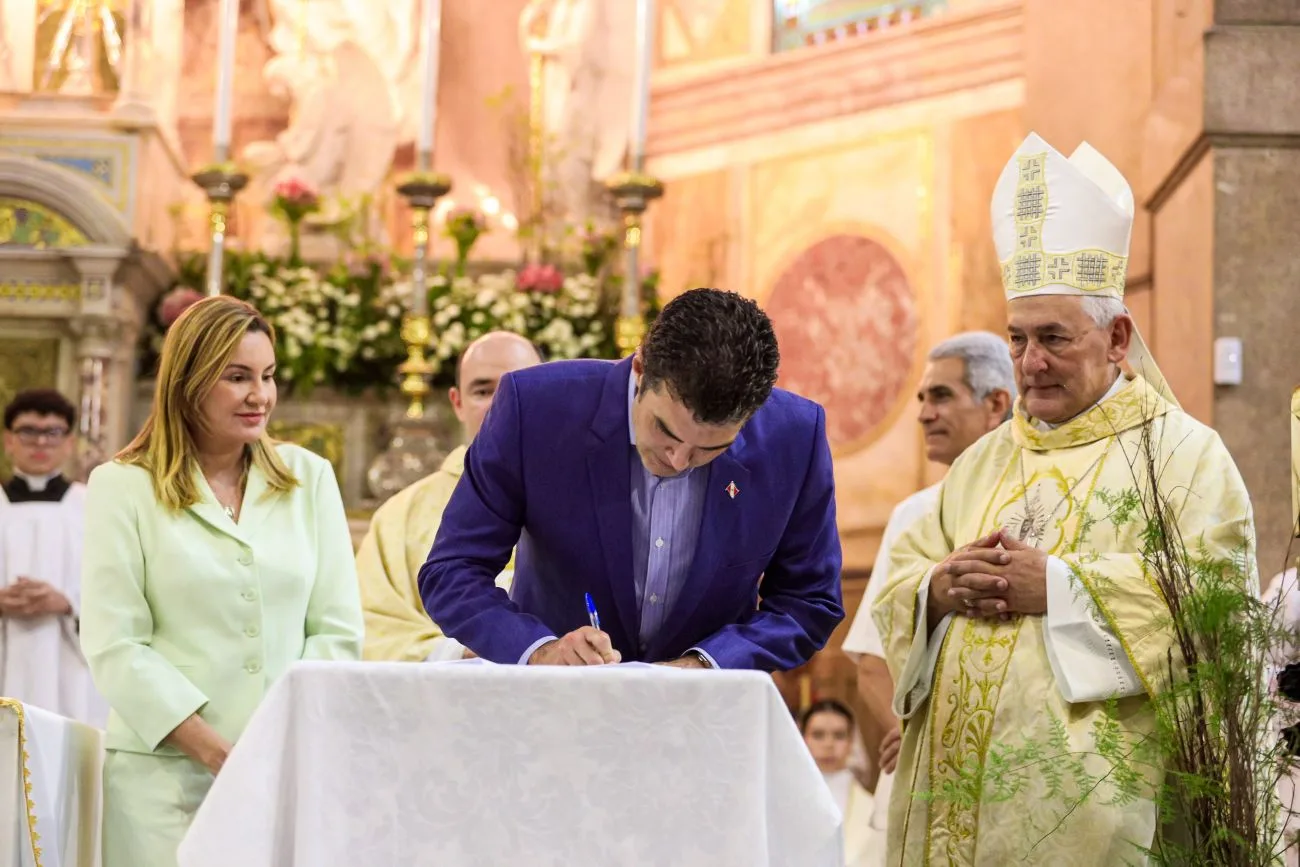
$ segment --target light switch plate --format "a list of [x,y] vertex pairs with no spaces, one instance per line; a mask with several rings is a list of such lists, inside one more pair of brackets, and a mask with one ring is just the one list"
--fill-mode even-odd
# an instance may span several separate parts
[[1221,337],[1214,340],[1214,365],[1213,372],[1215,385],[1240,385],[1243,380],[1243,345],[1241,339],[1236,337]]

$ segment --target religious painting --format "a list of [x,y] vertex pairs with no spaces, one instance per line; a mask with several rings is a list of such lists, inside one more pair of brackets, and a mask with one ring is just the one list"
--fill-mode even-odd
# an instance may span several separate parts
[[83,245],[87,242],[85,236],[61,216],[35,202],[23,199],[0,196],[0,246],[8,245],[38,249],[50,249]]
[[915,299],[902,265],[880,241],[859,234],[835,233],[812,244],[797,255],[776,280],[765,306],[775,326],[782,353],[779,385],[821,403],[826,409],[827,436],[833,448],[840,452],[854,451],[867,445],[908,389],[918,348],[920,317]]
[[[57,338],[26,339],[6,334],[0,338],[0,407],[7,406],[20,391],[35,388],[52,388],[57,386],[59,349],[61,344]],[[13,471],[6,455],[0,449],[0,479],[8,479]]]
[[750,51],[753,10],[751,0],[667,0],[661,6],[656,31],[656,60],[659,67],[711,61],[747,55]]
[[911,0],[907,2],[880,2],[876,0],[774,0],[773,29],[773,51],[778,52],[819,44],[899,26],[944,10],[948,0]]
[[126,32],[125,10],[126,0],[36,0],[37,6],[33,81],[35,91],[80,96],[111,94],[118,92]]

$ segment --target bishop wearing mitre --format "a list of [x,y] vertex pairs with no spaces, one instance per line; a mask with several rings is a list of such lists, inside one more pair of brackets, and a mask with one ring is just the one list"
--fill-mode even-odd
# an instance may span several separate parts
[[0,695],[103,729],[108,707],[97,693],[79,648],[78,618],[85,487],[61,474],[73,454],[75,409],[57,390],[37,389],[19,393],[4,411],[4,449],[14,468],[13,476],[0,487]]
[[[959,456],[942,484],[938,506],[902,536],[893,549],[886,583],[873,610],[896,686],[895,709],[905,727],[889,818],[888,864],[1002,865],[1020,863],[1098,867],[1143,862],[1160,818],[1148,785],[1133,803],[1116,803],[1094,730],[1113,699],[1122,730],[1139,739],[1155,726],[1151,697],[1168,688],[1172,636],[1165,602],[1143,560],[1145,516],[1131,495],[1157,486],[1189,551],[1238,560],[1254,580],[1253,524],[1247,491],[1219,435],[1181,410],[1122,302],[1134,208],[1133,192],[1117,169],[1086,143],[1067,158],[1031,133],[1006,165],[993,192],[992,223],[1008,306],[1009,336],[1019,394],[1013,417]],[[1044,745],[1042,755],[1080,756],[1097,787],[1092,793],[1052,784],[1064,761],[1030,763],[1005,780],[997,758],[1034,742]],[[1147,784],[1158,783],[1164,772],[1155,767]],[[1150,457],[1159,471],[1154,480],[1146,470]]]

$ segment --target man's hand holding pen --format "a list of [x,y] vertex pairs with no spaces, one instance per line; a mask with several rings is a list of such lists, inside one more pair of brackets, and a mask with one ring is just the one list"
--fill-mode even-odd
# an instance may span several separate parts
[[562,638],[543,645],[536,650],[528,660],[529,665],[599,665],[621,662],[621,654],[613,648],[611,638],[600,629],[600,618],[591,595],[585,594],[585,603],[590,625],[569,633]]
[[599,665],[621,662],[620,652],[613,648],[610,637],[605,633],[592,626],[584,626],[556,640],[548,642],[537,649],[528,660],[529,665]]

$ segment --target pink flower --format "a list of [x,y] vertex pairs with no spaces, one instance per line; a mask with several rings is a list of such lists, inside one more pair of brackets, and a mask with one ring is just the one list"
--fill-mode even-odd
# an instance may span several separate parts
[[318,202],[318,193],[309,183],[299,177],[289,177],[276,184],[273,190],[273,196],[287,204],[302,207],[314,207]]
[[158,311],[159,319],[165,329],[170,327],[188,307],[201,300],[204,296],[193,288],[181,286],[166,293],[159,302]]
[[552,293],[560,291],[563,286],[564,276],[556,266],[548,264],[538,264],[534,263],[524,267],[517,277],[517,288],[521,291]]

